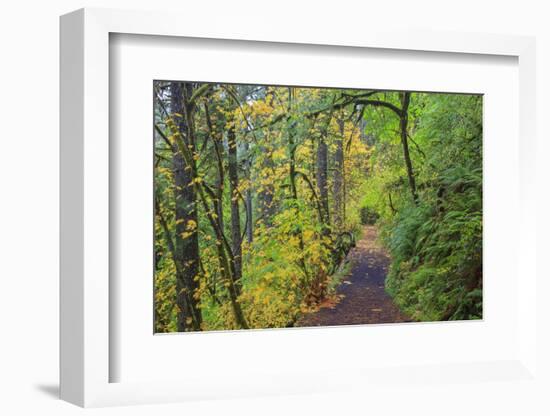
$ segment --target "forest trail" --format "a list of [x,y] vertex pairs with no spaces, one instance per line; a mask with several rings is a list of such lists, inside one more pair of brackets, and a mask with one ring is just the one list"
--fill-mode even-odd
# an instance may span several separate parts
[[389,295],[385,291],[385,281],[390,259],[385,249],[377,242],[378,230],[375,226],[364,226],[362,237],[348,255],[348,259],[352,264],[351,274],[345,277],[343,281],[337,289],[337,296],[341,297],[340,302],[335,305],[323,306],[316,312],[305,314],[296,322],[295,327],[321,326],[410,322],[409,318],[402,313]]

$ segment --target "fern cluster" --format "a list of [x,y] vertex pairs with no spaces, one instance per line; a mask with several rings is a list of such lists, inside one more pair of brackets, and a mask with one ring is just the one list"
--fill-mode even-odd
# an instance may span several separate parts
[[431,320],[452,320],[475,319],[482,317],[482,154],[481,97],[469,96],[420,96],[418,104],[424,110],[416,121],[417,129],[414,136],[426,156],[416,154],[419,199],[417,203],[408,198],[402,199],[398,212],[386,217],[384,229],[385,240],[392,256],[392,262],[387,282],[387,289],[401,308],[413,319],[422,321]]

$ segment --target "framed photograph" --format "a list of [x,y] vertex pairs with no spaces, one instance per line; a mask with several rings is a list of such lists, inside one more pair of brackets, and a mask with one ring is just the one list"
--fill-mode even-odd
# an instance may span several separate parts
[[182,26],[180,16],[174,14],[85,9],[61,17],[61,398],[82,407],[349,390],[409,389],[413,383],[428,392],[459,382],[495,393],[488,385],[505,382],[537,385],[534,232],[532,181],[534,174],[535,56],[534,39],[514,36],[368,29],[343,31],[333,36],[313,24],[307,34],[296,28],[280,33],[273,26],[236,35],[227,21],[207,27],[198,20]]
[[482,231],[482,95],[470,94],[237,84],[154,80],[154,102],[155,294],[154,333],[466,320],[483,319]]

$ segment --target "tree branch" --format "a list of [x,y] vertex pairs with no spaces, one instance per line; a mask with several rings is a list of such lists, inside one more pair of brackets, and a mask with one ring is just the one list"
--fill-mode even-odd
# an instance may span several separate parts
[[174,152],[174,147],[167,137],[157,124],[155,122],[154,128],[155,126],[155,129],[160,136],[165,142],[168,145],[172,152]]

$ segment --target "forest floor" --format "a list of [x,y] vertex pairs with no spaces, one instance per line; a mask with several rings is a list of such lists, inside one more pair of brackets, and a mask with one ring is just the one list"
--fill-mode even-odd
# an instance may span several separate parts
[[385,292],[385,281],[390,261],[387,251],[377,242],[378,232],[376,226],[364,226],[362,237],[348,255],[348,259],[351,263],[351,273],[345,278],[337,289],[335,298],[337,302],[329,301],[322,305],[318,311],[303,315],[293,326],[300,327],[390,323],[409,322],[412,321],[401,312],[390,296]]

